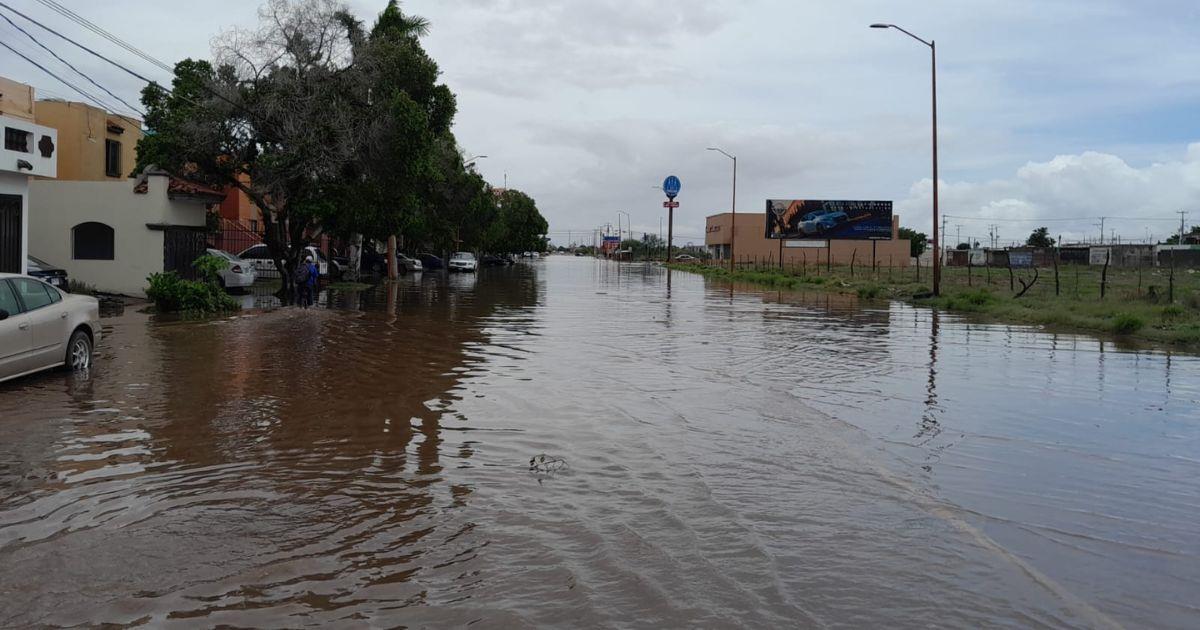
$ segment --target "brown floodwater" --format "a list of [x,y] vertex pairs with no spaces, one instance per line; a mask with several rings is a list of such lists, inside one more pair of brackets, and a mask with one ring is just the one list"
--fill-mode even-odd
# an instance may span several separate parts
[[[1200,359],[1161,351],[1115,347],[1110,341],[972,321],[897,304],[834,295],[767,292],[649,266],[554,257],[473,275],[426,274],[358,293],[325,292],[314,310],[284,308],[201,322],[160,320],[132,309],[104,320],[106,335],[90,375],[49,373],[0,384],[0,626],[445,627],[1126,627],[1200,627]],[[564,465],[529,466],[541,454],[566,460]]]

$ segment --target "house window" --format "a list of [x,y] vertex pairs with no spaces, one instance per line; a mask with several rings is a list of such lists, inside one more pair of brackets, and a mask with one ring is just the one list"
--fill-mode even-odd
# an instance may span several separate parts
[[120,153],[121,145],[119,141],[105,139],[105,174],[109,177],[121,177]]
[[73,260],[114,260],[114,229],[107,225],[97,222],[85,222],[72,227],[72,242]]
[[4,140],[4,144],[5,150],[29,153],[29,141],[31,134],[23,130],[9,127],[5,127]]

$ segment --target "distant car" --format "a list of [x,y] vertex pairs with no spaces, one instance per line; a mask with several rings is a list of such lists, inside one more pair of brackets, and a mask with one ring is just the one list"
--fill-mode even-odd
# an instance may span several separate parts
[[[251,264],[254,268],[258,277],[269,278],[280,278],[279,273],[266,245],[261,243],[246,249],[239,253],[237,257]],[[330,263],[320,251],[315,246],[307,246],[305,256],[313,256],[317,263],[320,276],[328,276],[331,268]],[[335,262],[333,269],[340,272],[340,267]]]
[[255,267],[246,261],[225,251],[209,247],[206,252],[210,255],[225,259],[229,264],[219,275],[221,286],[227,289],[244,288],[253,285],[257,278],[257,273]]
[[440,257],[430,253],[421,253],[416,256],[426,270],[436,270],[443,269],[445,265]]
[[93,296],[72,295],[30,276],[4,273],[0,273],[0,381],[64,365],[75,370],[87,370],[91,365],[94,347],[100,341],[99,302]]
[[63,269],[54,266],[31,255],[27,257],[27,274],[32,277],[36,278],[65,291],[69,288],[68,273]]
[[398,268],[405,273],[420,272],[424,270],[424,266],[421,260],[398,253],[397,256]]
[[513,264],[512,260],[506,256],[484,255],[479,262],[480,266],[485,267],[500,267]]
[[690,262],[698,260],[696,257],[688,254],[680,254],[682,255],[675,256],[675,260],[681,262]]
[[451,257],[448,264],[448,269],[452,271],[463,271],[476,272],[478,265],[478,261],[472,252],[456,252]]

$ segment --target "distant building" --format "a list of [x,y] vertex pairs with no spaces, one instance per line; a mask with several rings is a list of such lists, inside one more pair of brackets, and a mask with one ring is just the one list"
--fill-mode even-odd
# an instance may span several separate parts
[[4,133],[4,144],[0,156],[0,272],[25,273],[27,269],[30,212],[29,193],[30,179],[35,176],[53,178],[58,174],[58,134],[54,128],[37,124],[33,87],[0,77],[0,124]]
[[67,181],[122,181],[130,178],[136,165],[137,143],[144,136],[140,121],[83,103],[58,100],[37,100],[35,117],[38,124],[56,129],[60,146],[57,179]]
[[891,239],[867,240],[833,239],[829,241],[817,239],[791,240],[766,238],[766,213],[740,213],[736,214],[736,231],[730,212],[711,215],[706,218],[705,245],[710,256],[717,260],[728,260],[731,247],[738,261],[778,262],[782,253],[783,262],[788,265],[823,264],[849,265],[853,259],[858,266],[870,267],[873,255],[876,266],[908,267],[911,263],[909,240],[898,238],[899,218],[893,214]]

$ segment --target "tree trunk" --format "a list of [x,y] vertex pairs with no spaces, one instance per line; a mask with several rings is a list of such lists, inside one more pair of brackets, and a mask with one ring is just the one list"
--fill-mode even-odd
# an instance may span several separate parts
[[345,279],[353,282],[359,279],[361,272],[361,260],[363,237],[362,233],[353,233],[350,238],[350,243],[348,251],[348,268],[345,272]]
[[387,243],[387,258],[388,278],[393,280],[398,277],[397,263],[396,254],[397,240],[395,235],[389,235]]

